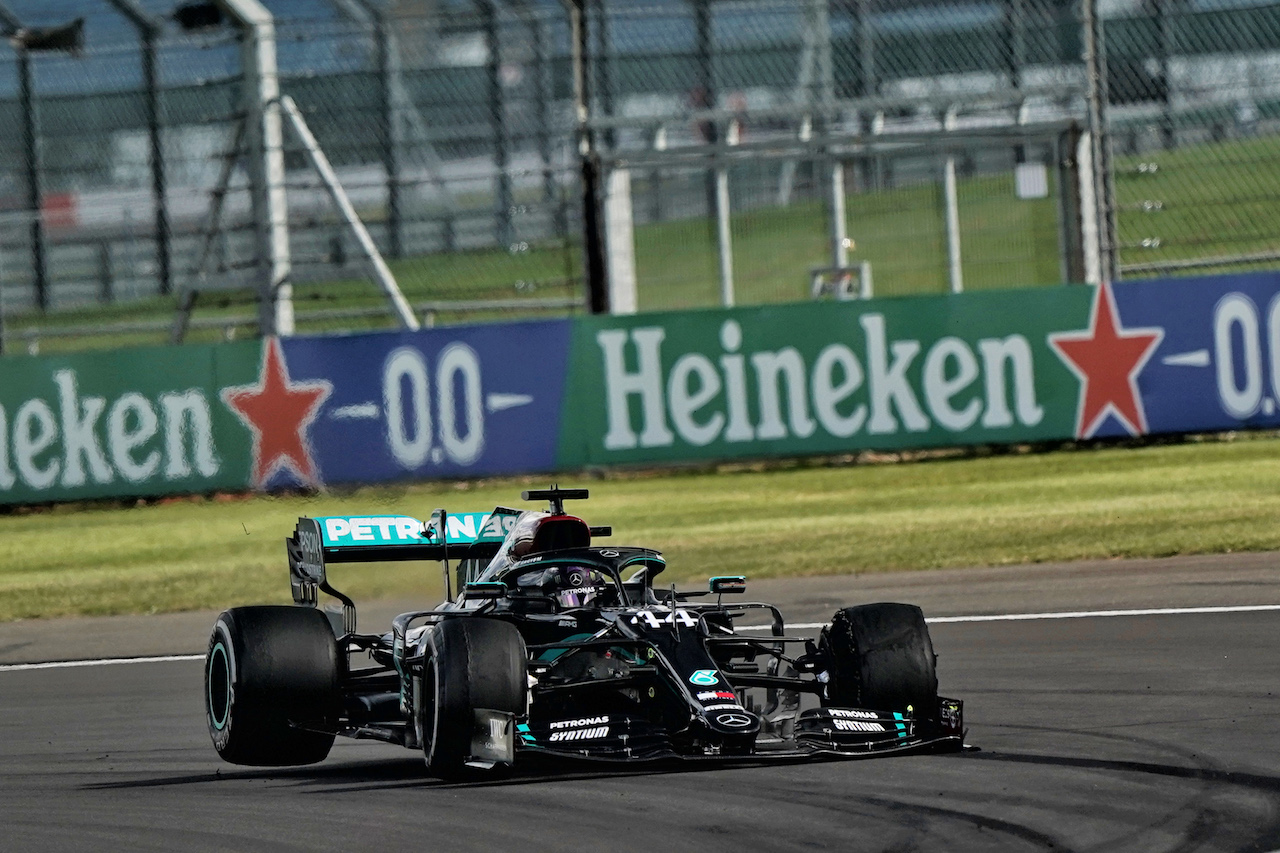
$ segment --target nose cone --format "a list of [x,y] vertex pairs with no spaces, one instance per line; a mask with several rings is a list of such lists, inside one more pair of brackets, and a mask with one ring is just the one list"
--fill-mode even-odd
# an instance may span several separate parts
[[725,735],[736,736],[753,736],[759,733],[761,725],[761,720],[759,716],[749,711],[740,708],[734,709],[709,711],[706,715],[707,724],[714,731]]

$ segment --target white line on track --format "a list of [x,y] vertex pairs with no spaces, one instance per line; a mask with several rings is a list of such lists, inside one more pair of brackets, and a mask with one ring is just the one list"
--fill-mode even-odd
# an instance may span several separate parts
[[[1075,611],[1039,613],[930,617],[925,620],[931,624],[973,622],[1023,621],[1061,619],[1178,615],[1234,613],[1268,611],[1280,611],[1280,605],[1242,605],[1178,608],[1160,608],[1100,611]],[[787,624],[788,629],[806,630],[826,627],[826,622]],[[768,630],[770,626],[741,627],[737,630]]]
[[[934,617],[925,619],[930,624],[975,622],[1024,621],[1062,619],[1208,614],[1280,611],[1280,605],[1240,605],[1179,608],[1160,608],[1100,611],[1076,611],[1020,614],[1001,614]],[[146,663],[203,660],[204,654],[175,655],[17,664],[0,664],[0,672],[51,669],[90,667],[112,665]],[[826,622],[789,624],[788,629],[808,630],[826,627]],[[738,630],[768,630],[770,626],[744,626]]]
[[189,654],[185,655],[174,655],[103,659],[0,665],[0,672],[13,671],[90,667],[112,665],[199,660],[205,659],[203,654]]

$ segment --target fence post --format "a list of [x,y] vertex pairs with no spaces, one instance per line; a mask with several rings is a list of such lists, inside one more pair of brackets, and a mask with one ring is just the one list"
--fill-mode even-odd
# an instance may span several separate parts
[[[1005,0],[1005,27],[1004,31],[1006,70],[1010,87],[1015,90],[1022,89],[1022,69],[1026,62],[1026,0]],[[1015,163],[1024,163],[1026,159],[1026,150],[1024,145],[1019,144],[1014,146]],[[1015,119],[1021,125],[1023,111],[1020,104],[1016,111]]]
[[[961,255],[961,239],[959,223],[958,195],[955,156],[949,147],[951,143],[944,137],[943,144],[949,146],[945,160],[943,178],[949,291],[954,294],[963,292],[963,277]],[[954,129],[955,121],[955,108],[951,107],[945,111],[942,124],[944,132]]]
[[[648,181],[649,185],[650,205],[649,218],[651,222],[661,222],[665,217],[663,193],[663,174],[660,166],[655,166],[649,173]],[[660,123],[654,127],[650,136],[650,148],[654,151],[665,151],[667,147],[666,126]]]
[[[715,212],[721,300],[722,307],[733,307],[736,300],[733,265],[730,185],[729,180],[729,158],[718,151],[712,155],[715,183]],[[730,119],[723,134],[726,146],[736,146],[739,142],[739,136],[734,124],[734,120]]]
[[261,335],[290,336],[295,329],[292,293],[282,124],[280,110],[274,19],[259,0],[220,0],[241,33],[248,160],[252,208],[256,234],[256,258],[259,274],[259,322]]
[[110,239],[102,239],[98,245],[98,258],[100,293],[100,299],[105,305],[114,302],[114,275],[111,244]]
[[162,136],[161,101],[156,42],[162,28],[162,22],[148,14],[135,0],[107,0],[137,29],[142,49],[142,65],[143,81],[146,94],[146,117],[148,132],[157,260],[159,272],[159,289],[161,296],[172,293],[172,265],[171,232],[168,214],[165,162]]
[[[854,0],[851,8],[854,18],[857,82],[854,94],[860,98],[873,98],[878,92],[875,49],[875,34],[871,15],[870,0]],[[862,189],[866,191],[879,186],[879,154],[860,158],[860,181]],[[865,107],[860,111],[859,122],[861,135],[872,135],[875,131],[875,116]]]
[[[695,40],[695,84],[690,96],[690,106],[696,111],[710,111],[715,109],[717,100],[712,47],[713,41],[710,0],[693,0],[694,6]],[[716,172],[713,168],[706,173],[707,210],[712,215],[717,215],[718,193],[718,180]],[[698,120],[697,127],[703,143],[713,146],[719,142],[719,130],[714,120],[708,117]]]
[[[609,34],[605,0],[594,0],[596,11],[595,39],[596,47],[596,89],[600,102],[601,112],[605,118],[613,118],[615,114],[615,100],[612,61],[612,46]],[[608,126],[603,133],[605,150],[611,151],[616,148],[616,130]]]
[[[811,24],[814,29],[817,71],[816,78],[817,96],[811,100],[816,103],[818,120],[814,123],[821,134],[829,131],[829,123],[836,117],[835,104],[835,78],[832,51],[829,0],[811,0]],[[828,189],[829,194],[830,233],[832,266],[842,269],[848,265],[848,249],[844,162],[837,156],[833,156],[830,148],[824,146],[824,153],[829,161]]]
[[38,109],[34,96],[30,52],[24,47],[18,46],[16,50],[18,56],[20,101],[24,119],[23,128],[23,145],[26,168],[27,209],[30,217],[29,224],[34,281],[37,303],[41,311],[46,311],[50,306],[44,225],[43,221],[41,176],[43,171]]
[[486,72],[487,76],[489,114],[496,173],[496,189],[494,207],[496,231],[495,237],[499,245],[509,250],[515,242],[512,214],[513,202],[509,158],[509,143],[505,111],[505,96],[501,76],[502,53],[496,0],[479,0],[485,35],[487,54]]
[[570,0],[569,7],[575,115],[580,166],[584,239],[584,272],[587,286],[589,310],[594,314],[606,314],[610,312],[608,276],[605,259],[600,207],[600,163],[590,119],[590,88],[587,70],[589,42],[585,18],[585,0]]
[[1176,143],[1176,129],[1172,98],[1171,73],[1171,59],[1179,50],[1179,31],[1183,9],[1179,0],[1153,0],[1153,9],[1157,19],[1157,57],[1161,86],[1160,96],[1161,108],[1160,135],[1162,147],[1166,149],[1174,147]]
[[610,312],[616,315],[635,314],[637,310],[637,299],[631,183],[630,169],[616,167],[610,170],[606,180],[605,225],[609,270],[610,298]]
[[1055,148],[1058,168],[1059,212],[1060,273],[1065,283],[1082,283],[1085,279],[1084,246],[1080,185],[1080,163],[1077,154],[1080,145],[1081,133],[1078,126],[1073,125],[1056,139]]
[[1080,138],[1075,152],[1078,164],[1080,205],[1080,221],[1083,267],[1083,281],[1088,284],[1098,284],[1103,280],[1101,258],[1102,254],[1099,216],[1100,206],[1096,197],[1098,182],[1094,152],[1095,148],[1092,133],[1085,132]]
[[380,121],[382,125],[382,154],[387,190],[387,232],[389,253],[392,258],[403,257],[403,216],[401,200],[402,171],[401,158],[401,119],[397,114],[394,90],[400,71],[400,54],[393,44],[388,22],[383,9],[369,0],[359,0],[373,23],[378,64],[380,111]]
[[534,88],[535,113],[538,118],[537,137],[538,152],[542,167],[542,187],[543,203],[549,206],[555,205],[555,233],[559,238],[566,238],[568,230],[566,211],[560,201],[556,177],[553,168],[552,124],[553,118],[551,109],[554,89],[554,85],[548,33],[549,23],[543,16],[530,13],[528,20],[533,42],[536,73],[536,84]]
[[1107,129],[1107,70],[1103,24],[1097,10],[1097,0],[1082,0],[1083,10],[1084,46],[1089,134],[1092,147],[1091,160],[1099,249],[1099,274],[1102,281],[1114,281],[1118,275],[1114,194],[1114,177],[1111,166],[1110,138]]

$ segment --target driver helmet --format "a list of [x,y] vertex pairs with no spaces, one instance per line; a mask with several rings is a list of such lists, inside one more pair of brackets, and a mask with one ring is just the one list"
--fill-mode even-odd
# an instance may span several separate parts
[[549,589],[560,607],[567,608],[583,607],[592,603],[606,589],[606,583],[601,572],[583,566],[573,565],[566,565],[548,569],[544,572],[542,583],[543,589]]

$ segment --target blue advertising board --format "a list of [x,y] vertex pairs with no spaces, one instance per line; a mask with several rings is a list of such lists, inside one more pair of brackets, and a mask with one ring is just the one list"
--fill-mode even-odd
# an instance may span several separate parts
[[315,465],[314,477],[299,477],[294,466],[281,466],[258,485],[263,488],[293,484],[379,482],[392,480],[501,474],[554,469],[571,321],[560,320],[392,333],[285,339],[281,342],[290,384],[319,400],[303,433],[308,438]]
[[1127,333],[1142,328],[1159,334],[1159,342],[1136,377],[1151,434],[1280,427],[1280,296],[1280,275],[1271,272],[1133,282],[1112,288]]

